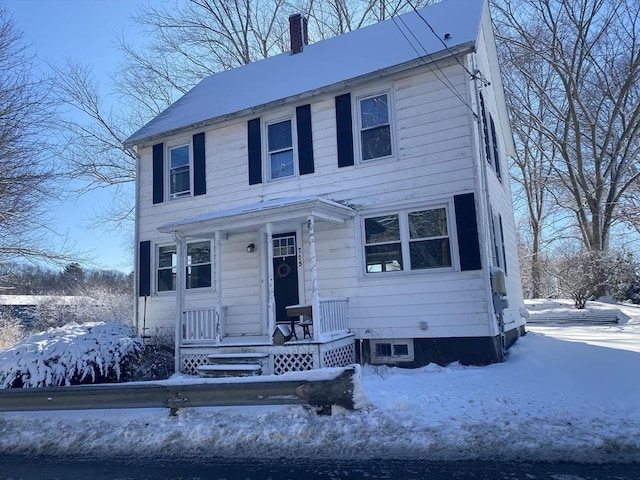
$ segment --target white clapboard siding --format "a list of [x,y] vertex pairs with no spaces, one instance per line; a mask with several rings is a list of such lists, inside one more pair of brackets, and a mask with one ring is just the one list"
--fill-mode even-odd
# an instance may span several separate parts
[[[311,99],[312,124],[315,173],[294,178],[248,186],[247,158],[247,118],[217,126],[206,132],[207,195],[152,205],[151,147],[141,149],[140,174],[139,238],[157,243],[174,243],[170,236],[159,234],[157,227],[170,221],[279,197],[317,195],[357,206],[358,211],[383,210],[396,211],[404,205],[425,206],[450,203],[455,194],[476,191],[472,138],[478,133],[466,105],[425,67],[394,80],[382,79],[372,83],[369,92],[392,88],[395,149],[393,158],[366,162],[343,168],[337,167],[335,96],[343,92],[320,95]],[[356,240],[360,222],[357,218],[340,225],[316,224],[316,250],[319,294],[325,297],[348,297],[349,327],[366,339],[365,330],[374,331],[378,338],[411,338],[434,336],[481,336],[490,334],[484,272],[435,271],[431,272],[403,272],[399,275],[363,276],[358,265],[362,247]],[[264,249],[255,232],[227,236],[222,245],[222,281],[227,333],[233,335],[259,335],[265,322],[265,285],[261,283],[260,254],[246,254],[246,244],[253,243]],[[175,294],[151,297],[148,317],[170,325],[174,320]],[[469,102],[469,81],[461,66],[456,63],[443,67],[439,73],[448,75],[456,90]],[[307,228],[302,224],[302,233],[304,293],[300,297],[310,301],[312,292]],[[216,291],[186,293],[185,303],[196,308],[205,308],[207,302],[216,303]],[[295,106],[276,106],[267,113],[275,117],[292,115]],[[503,195],[495,199],[497,206],[509,214],[508,193],[503,187]],[[420,329],[420,322],[427,321],[428,329]],[[454,240],[451,254],[457,254]],[[505,162],[502,175],[508,175]]]

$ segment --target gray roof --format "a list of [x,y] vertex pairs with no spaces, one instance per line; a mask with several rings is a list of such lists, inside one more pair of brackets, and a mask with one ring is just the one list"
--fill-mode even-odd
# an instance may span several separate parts
[[418,62],[426,62],[474,47],[478,34],[485,0],[445,0],[439,3],[351,32],[306,46],[303,52],[293,55],[289,52],[207,77],[173,104],[126,140],[125,145],[140,144],[183,129],[196,128],[238,114],[249,113],[258,108],[280,100],[320,91],[346,87],[348,82],[374,74],[382,74],[391,69]]

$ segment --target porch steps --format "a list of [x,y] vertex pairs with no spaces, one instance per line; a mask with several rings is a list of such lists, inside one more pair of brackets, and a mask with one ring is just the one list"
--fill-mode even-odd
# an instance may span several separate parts
[[199,376],[211,378],[234,377],[253,376],[262,375],[263,362],[268,359],[268,354],[264,353],[247,352],[247,353],[212,354],[207,357],[208,364],[199,366],[197,370]]

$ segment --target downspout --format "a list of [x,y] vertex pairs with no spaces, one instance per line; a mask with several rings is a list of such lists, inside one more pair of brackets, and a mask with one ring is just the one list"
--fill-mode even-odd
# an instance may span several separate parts
[[174,369],[175,367],[175,373],[180,373],[180,361],[181,355],[180,351],[182,335],[182,328],[184,304],[185,270],[185,263],[184,240],[175,232],[173,232],[173,236],[176,243],[177,264],[176,281],[176,309],[175,342]]
[[312,311],[313,333],[313,340],[317,342],[320,334],[320,328],[323,323],[320,307],[317,268],[317,263],[315,243],[315,230],[314,217],[309,215],[307,222],[309,237],[310,262],[312,291]]
[[[490,262],[491,256],[488,251],[491,244],[491,237],[488,228],[487,220],[492,220],[489,215],[490,195],[488,186],[487,163],[485,156],[486,149],[482,148],[482,144],[484,137],[482,122],[483,122],[482,113],[480,109],[480,93],[478,85],[479,78],[474,77],[473,80],[476,108],[480,111],[474,112],[477,128],[477,137],[478,143],[477,147],[479,167],[481,171],[481,175],[476,175],[477,185],[477,191],[483,193],[479,200],[481,218],[486,221],[479,221],[479,226],[484,245],[482,249],[486,267],[485,286],[486,303],[488,308],[490,317],[493,321],[489,323],[491,330],[491,337],[500,336],[500,357],[504,358],[503,338],[504,336],[504,325],[502,321],[496,319],[496,314],[494,307],[493,291],[491,281],[491,267]],[[480,72],[475,62],[475,57],[471,54],[472,71],[476,74]]]
[[144,335],[147,333],[140,330],[139,301],[138,292],[140,291],[139,278],[139,217],[138,208],[140,197],[139,191],[140,183],[138,180],[140,177],[140,157],[136,148],[128,147],[126,150],[134,156],[136,160],[135,203],[134,216],[134,259],[133,272],[134,270],[133,293],[133,303],[134,307],[133,312],[133,324],[138,335]]

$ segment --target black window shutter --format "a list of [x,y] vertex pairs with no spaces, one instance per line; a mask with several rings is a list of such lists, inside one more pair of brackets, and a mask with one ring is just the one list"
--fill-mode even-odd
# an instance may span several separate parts
[[478,270],[482,268],[481,261],[476,217],[475,198],[473,193],[454,196],[455,214],[458,239],[458,245],[461,269],[462,271],[473,270]]
[[205,134],[204,132],[193,135],[193,148],[194,170],[194,195],[201,195],[206,194],[206,188],[205,143]]
[[139,281],[138,290],[138,296],[149,296],[151,291],[151,241],[143,241],[139,243],[138,276]]
[[338,166],[342,167],[354,165],[353,140],[352,122],[351,95],[348,93],[335,97],[336,121],[337,146]]
[[503,224],[501,215],[498,216],[499,222],[500,238],[502,251],[503,261],[504,259],[504,264],[503,268],[504,268],[505,275],[508,275],[507,265],[506,250],[504,237]]
[[257,119],[253,119],[248,122],[248,160],[249,182],[250,185],[262,183],[261,147],[260,119],[258,117]]
[[482,119],[483,132],[485,151],[487,163],[492,164],[491,155],[491,151],[489,129],[489,124],[486,112],[484,101],[482,94],[480,94],[481,113]]
[[299,171],[300,175],[314,173],[313,141],[312,136],[311,106],[309,104],[296,107],[296,120],[298,147],[298,153]]
[[162,142],[153,146],[153,165],[152,169],[153,185],[153,204],[162,203],[164,200],[164,194],[163,190],[164,186],[164,159],[163,161],[164,147]]
[[493,119],[490,115],[491,136],[492,148],[495,169],[497,176],[501,181],[501,173],[499,155],[498,147],[497,142],[497,136],[495,124]]

